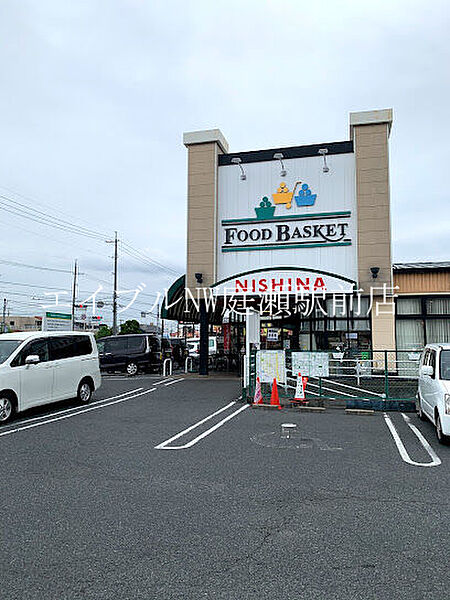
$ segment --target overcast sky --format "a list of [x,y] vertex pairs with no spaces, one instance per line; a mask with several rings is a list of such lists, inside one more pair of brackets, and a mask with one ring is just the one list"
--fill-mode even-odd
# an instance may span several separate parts
[[[135,288],[141,281],[147,285],[145,293],[151,294],[174,281],[176,272],[184,273],[186,213],[186,151],[182,144],[182,131],[220,127],[233,151],[344,140],[348,138],[348,112],[393,107],[394,123],[390,140],[393,249],[395,261],[449,260],[450,209],[448,187],[448,142],[450,135],[448,113],[450,48],[448,0],[333,1],[192,0],[159,2],[146,0],[0,0],[0,193],[9,208],[12,200],[110,236],[118,229],[119,237],[171,269],[167,271],[121,256],[121,289]],[[75,257],[81,262],[80,293],[93,292],[101,281],[111,281],[111,245],[36,223],[1,209],[0,259],[70,271]],[[0,296],[8,296],[10,313],[31,314],[30,297],[41,297],[45,287],[70,290],[70,274],[15,267],[0,262]],[[127,317],[135,317],[151,305],[151,296],[142,297]],[[31,289],[18,283],[43,286]]]

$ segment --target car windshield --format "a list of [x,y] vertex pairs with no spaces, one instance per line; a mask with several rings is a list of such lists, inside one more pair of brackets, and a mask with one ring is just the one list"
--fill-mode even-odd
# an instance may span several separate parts
[[0,340],[0,364],[7,360],[16,348],[21,344],[21,340]]
[[443,350],[442,352],[441,350],[440,363],[440,378],[443,380],[449,380],[450,382],[450,350]]

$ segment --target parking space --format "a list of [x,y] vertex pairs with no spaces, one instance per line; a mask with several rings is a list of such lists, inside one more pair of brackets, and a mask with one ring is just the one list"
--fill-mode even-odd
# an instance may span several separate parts
[[[24,415],[0,432],[0,445],[3,455],[1,509],[4,516],[2,542],[3,568],[2,589],[5,599],[218,598],[222,599],[285,598],[444,598],[447,594],[447,575],[442,553],[449,541],[447,508],[450,477],[450,448],[436,444],[432,425],[409,414],[410,422],[399,413],[378,413],[371,416],[347,415],[343,410],[327,410],[323,413],[253,409],[239,401],[240,389],[238,380],[146,376],[130,378],[110,376],[87,408],[67,403]],[[281,428],[286,422],[297,426],[288,438]],[[411,462],[406,461],[397,440],[401,442]]]

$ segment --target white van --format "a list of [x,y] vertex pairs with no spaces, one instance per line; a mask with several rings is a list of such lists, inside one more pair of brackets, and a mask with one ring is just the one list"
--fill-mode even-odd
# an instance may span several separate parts
[[440,443],[450,443],[450,343],[445,344],[430,344],[425,347],[420,360],[417,401],[417,410],[419,418],[423,419],[427,418],[435,425],[437,437]]
[[0,424],[8,421],[14,414],[32,407],[76,397],[83,403],[88,403],[92,396],[93,391],[100,387],[101,383],[97,345],[93,334],[73,332],[35,332],[33,333],[13,333],[0,335]]
[[[200,342],[199,338],[193,338],[187,341],[187,348],[189,356],[195,358],[199,358],[199,352]],[[208,354],[211,356],[217,353],[217,338],[213,336],[209,336]]]

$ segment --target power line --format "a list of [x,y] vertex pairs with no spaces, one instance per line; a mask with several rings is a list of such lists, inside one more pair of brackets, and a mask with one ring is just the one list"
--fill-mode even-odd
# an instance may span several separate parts
[[0,201],[0,205],[2,205],[4,210],[25,218],[50,226],[93,238],[103,240],[105,236],[98,232],[79,225],[74,225],[70,222],[59,218],[34,208],[2,194],[0,194],[0,198],[4,200]]
[[[71,222],[25,204],[0,193],[0,209],[15,216],[27,219],[36,223],[56,229],[63,232],[81,236],[100,241],[104,241],[107,236],[91,228],[75,225]],[[179,271],[154,259],[127,243],[122,241],[121,246],[122,251],[130,257],[148,266],[151,266],[175,275],[179,275]]]
[[70,233],[75,235],[79,235],[93,239],[104,239],[101,237],[99,237],[80,230],[75,227],[71,227],[47,220],[28,213],[28,214],[19,210],[9,206],[3,202],[0,201],[0,208],[4,211],[17,216],[30,220],[39,224],[48,226],[66,233]]
[[52,268],[33,265],[8,260],[0,259],[0,263],[11,266],[21,267],[39,270],[71,274],[73,271],[62,269]]
[[160,270],[164,270],[171,273],[178,276],[180,272],[171,267],[167,266],[156,260],[150,257],[143,252],[136,249],[129,244],[122,241],[122,250],[128,255],[136,260],[146,264],[158,267]]
[[[64,217],[71,223],[73,223],[75,219],[74,215],[67,212],[63,211],[59,208],[52,205],[47,204],[41,200],[36,198],[36,197],[23,194],[15,190],[2,185],[0,188],[24,200],[31,202],[33,206],[37,204],[53,213],[57,212]],[[82,222],[88,225],[87,221],[82,219],[77,214],[77,219]],[[103,237],[107,237],[106,232]]]

